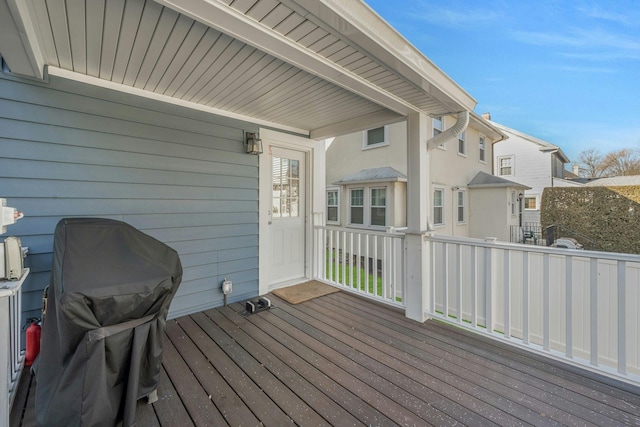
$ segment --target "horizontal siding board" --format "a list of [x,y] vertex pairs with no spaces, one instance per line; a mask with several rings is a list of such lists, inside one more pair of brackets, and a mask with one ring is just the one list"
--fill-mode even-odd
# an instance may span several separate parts
[[61,218],[81,216],[111,218],[127,222],[176,249],[183,260],[183,281],[172,309],[184,314],[221,305],[223,298],[219,284],[226,277],[234,281],[233,301],[255,296],[258,290],[258,157],[244,154],[242,143],[243,130],[258,128],[252,124],[232,120],[57,78],[52,78],[49,84],[30,82],[0,75],[0,187],[9,204],[25,212],[26,217],[11,228],[11,233],[20,236],[30,254],[25,263],[33,270],[25,284],[24,314],[38,312],[41,305],[42,289],[49,283],[55,226]]
[[[107,182],[134,182],[142,184],[171,185],[200,187],[205,188],[232,188],[255,189],[257,185],[257,178],[251,177],[243,177],[174,171],[142,169],[137,169],[130,167],[122,167],[102,166],[93,164],[48,162],[44,162],[40,160],[17,160],[3,157],[0,161],[0,177],[7,177],[37,179],[56,179],[66,181],[86,180],[89,176],[92,181]],[[1,141],[0,146],[4,147]],[[97,159],[101,160],[104,156]]]
[[93,216],[104,214],[121,214],[126,219],[131,215],[143,215],[152,212],[156,214],[184,215],[190,213],[234,213],[257,210],[258,201],[228,201],[192,200],[187,204],[182,200],[107,200],[94,198],[80,199],[57,198],[44,206],[39,198],[30,198],[17,197],[10,199],[10,206],[17,206],[28,215],[37,212],[38,215],[63,217],[76,216],[79,211],[84,215]]
[[180,186],[172,186],[159,184],[111,183],[84,181],[47,180],[29,180],[10,178],[3,178],[3,193],[8,197],[17,197],[23,194],[27,193],[34,197],[68,197],[72,195],[77,198],[92,197],[119,199],[171,199],[188,200],[197,199],[204,200],[212,198],[220,200],[257,200],[258,194],[258,189],[207,188]]
[[[145,138],[155,138],[162,141],[167,139],[178,142],[184,138],[187,131],[191,138],[207,139],[212,136],[230,139],[236,139],[242,136],[242,126],[256,126],[250,124],[212,115],[207,113],[150,99],[142,98],[131,106],[131,98],[138,98],[126,93],[78,83],[51,76],[49,85],[34,82],[22,83],[0,78],[0,99],[17,101],[36,105],[53,107],[57,110],[80,112],[89,116],[96,115],[103,120],[110,119],[131,122],[131,128],[125,128],[129,131],[138,130]],[[107,126],[99,127],[95,126],[95,121],[90,121],[84,120],[74,122],[78,124],[94,124],[90,129],[101,130]],[[54,85],[57,89],[43,92],[42,88],[50,89],[50,85]]]
[[226,158],[225,153],[221,152],[216,161],[209,161],[196,159],[169,157],[156,154],[148,154],[131,152],[104,150],[97,151],[89,147],[71,147],[67,145],[38,142],[19,141],[0,137],[0,147],[5,154],[5,158],[39,160],[39,156],[47,156],[48,161],[59,163],[79,163],[91,165],[95,164],[110,165],[131,168],[158,170],[169,173],[187,171],[191,173],[212,173],[217,175],[242,176],[256,178],[258,174],[257,166],[217,161]]

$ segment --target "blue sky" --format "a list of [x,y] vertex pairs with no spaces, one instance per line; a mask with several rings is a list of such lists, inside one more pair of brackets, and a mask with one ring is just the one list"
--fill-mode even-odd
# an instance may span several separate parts
[[577,161],[580,151],[594,147],[604,153],[621,148],[640,148],[640,1],[497,0],[485,1],[453,0],[445,1],[423,0],[400,1],[380,0],[364,0],[379,14],[478,101],[475,113],[491,112],[492,120],[560,146],[572,161]]

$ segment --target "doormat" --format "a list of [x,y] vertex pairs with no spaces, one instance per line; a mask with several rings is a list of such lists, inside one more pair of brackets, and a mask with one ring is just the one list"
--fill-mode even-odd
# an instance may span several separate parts
[[341,291],[335,287],[316,281],[311,281],[288,287],[282,288],[272,291],[273,294],[291,304],[297,304],[308,301],[315,298]]

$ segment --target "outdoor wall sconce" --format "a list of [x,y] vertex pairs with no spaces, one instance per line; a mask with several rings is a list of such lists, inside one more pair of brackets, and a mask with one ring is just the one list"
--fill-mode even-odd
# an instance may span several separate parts
[[262,140],[259,138],[259,134],[256,132],[245,132],[245,137],[246,151],[248,154],[252,154],[257,155],[262,153],[263,149]]
[[523,193],[519,193],[518,196],[517,200],[520,201],[524,198],[524,197]]

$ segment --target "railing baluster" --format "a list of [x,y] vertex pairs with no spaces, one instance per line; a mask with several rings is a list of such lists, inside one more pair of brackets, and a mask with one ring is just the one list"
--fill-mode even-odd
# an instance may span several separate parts
[[462,256],[462,252],[461,245],[457,244],[455,245],[456,261],[456,289],[457,293],[456,298],[456,303],[457,319],[458,323],[462,323],[463,318],[462,313]]
[[365,278],[364,289],[360,289],[362,290],[366,293],[368,293],[369,279],[370,271],[369,264],[370,266],[369,249],[369,234],[365,234]]
[[486,299],[485,304],[485,311],[486,329],[488,333],[493,334],[494,330],[493,317],[493,291],[492,268],[492,247],[485,247],[485,269],[484,282]]
[[573,280],[572,276],[573,272],[573,256],[566,256],[565,275],[566,297],[565,306],[565,319],[566,324],[565,341],[565,353],[568,358],[573,358]]
[[523,326],[523,341],[526,345],[530,345],[530,290],[529,283],[530,279],[529,272],[529,256],[528,252],[523,252],[523,260],[522,258],[523,266]]
[[595,257],[590,260],[590,363],[596,367],[598,364],[598,303],[597,299],[598,293],[597,287],[598,285],[598,261]]
[[449,287],[448,283],[449,273],[449,255],[448,251],[449,247],[445,242],[444,247],[442,252],[444,257],[443,262],[443,273],[442,282],[443,296],[442,294],[443,302],[443,314],[446,320],[449,316]]
[[357,281],[354,285],[354,289],[358,290],[360,287],[362,276],[361,271],[362,273],[362,246],[361,235],[359,232],[357,238],[358,245],[357,264],[358,265],[357,272]]
[[503,281],[504,279],[504,314],[503,312],[504,320],[504,334],[506,338],[511,338],[511,310],[510,306],[511,300],[511,291],[510,268],[510,250],[504,249],[504,264],[503,268],[504,276]]
[[477,263],[477,253],[476,246],[471,246],[470,251],[471,285],[471,290],[472,294],[471,298],[472,302],[471,310],[471,322],[473,327],[476,328],[477,326],[477,312],[478,296]]
[[346,262],[346,245],[347,231],[344,231],[341,233],[342,237],[341,248],[342,272],[342,285],[347,285],[346,278],[347,265]]
[[549,254],[544,254],[543,257],[543,348],[548,351],[550,350],[550,277]]
[[333,242],[334,230],[328,230],[329,236],[329,247],[327,252],[328,254],[328,279],[331,283],[335,283],[334,277],[334,256],[335,250]]
[[624,375],[627,373],[626,362],[626,261],[618,261],[618,280],[617,287],[618,299],[617,303],[618,335],[618,372]]
[[430,275],[429,279],[430,281],[429,287],[430,299],[430,313],[436,313],[436,257],[436,241],[428,241],[427,244],[429,248],[428,254],[430,255],[428,261],[431,264],[429,269]]

